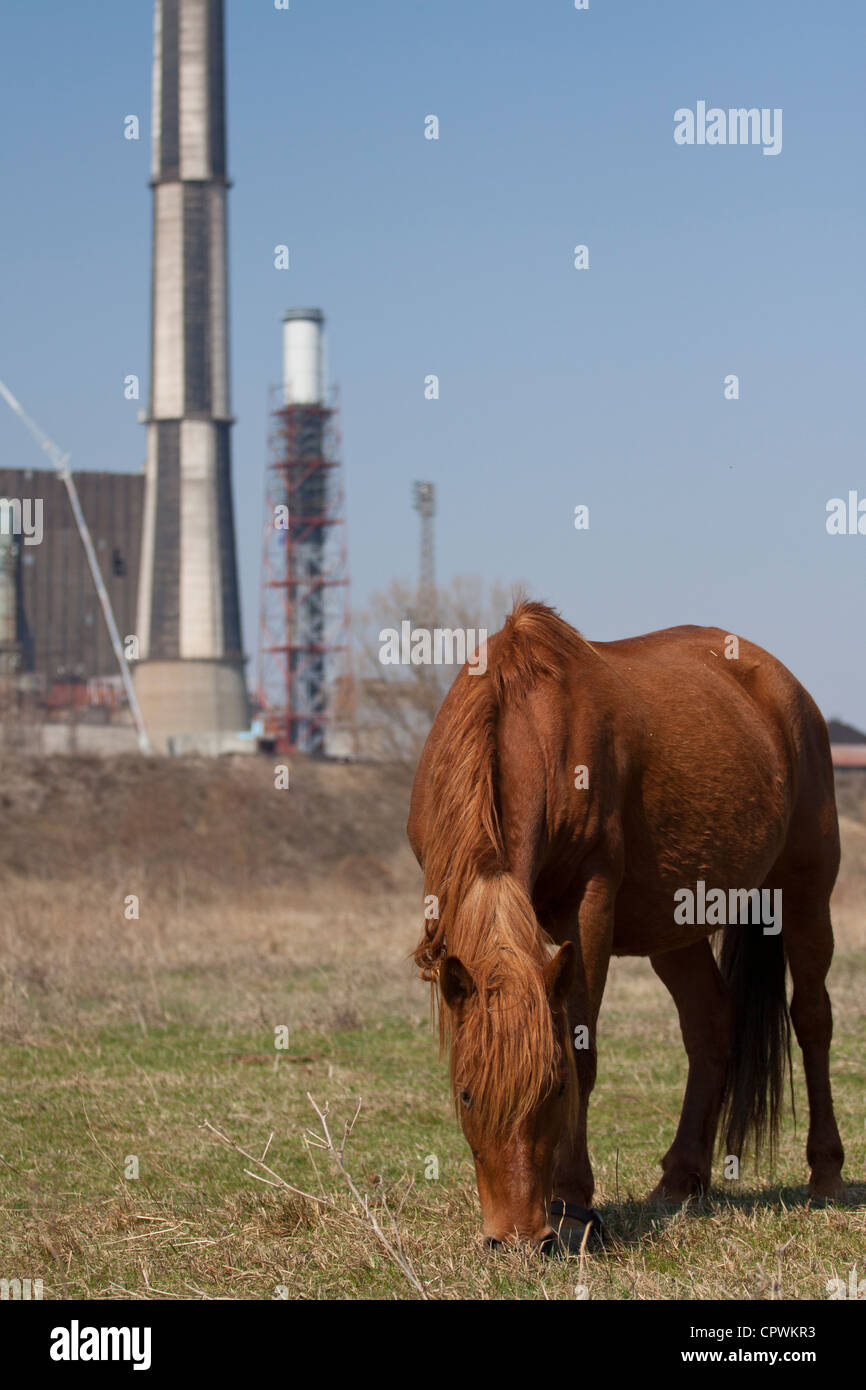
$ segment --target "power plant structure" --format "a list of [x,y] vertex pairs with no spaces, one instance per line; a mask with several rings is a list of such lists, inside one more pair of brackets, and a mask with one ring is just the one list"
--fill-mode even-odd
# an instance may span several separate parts
[[[292,310],[285,314],[283,383],[271,413],[258,691],[261,716],[252,726],[244,672],[232,493],[228,302],[224,0],[155,0],[153,62],[151,369],[144,472],[96,473],[51,471],[23,467],[0,470],[4,517],[32,498],[44,509],[44,538],[31,549],[0,520],[0,734],[38,725],[40,746],[61,751],[62,723],[88,734],[82,747],[108,753],[136,746],[129,713],[138,718],[139,746],[159,753],[253,751],[258,741],[314,756],[352,756],[354,749],[354,700],[349,639],[349,586],[336,393],[327,395],[323,314],[318,310]],[[6,399],[40,441],[41,432],[5,390]],[[40,447],[59,453],[45,436]]]
[[272,409],[266,482],[258,691],[265,729],[279,750],[318,756],[351,753],[353,706],[349,626],[349,583],[337,409],[327,403],[324,316],[320,309],[291,309],[283,317],[283,380],[278,402]]
[[229,394],[226,217],[227,195],[223,0],[156,0],[153,73],[153,273],[151,371],[142,545],[137,622],[140,661],[135,670],[135,689],[154,748],[163,752],[178,735],[230,734],[247,727],[249,716],[243,666],[231,482],[231,414]]
[[[114,750],[134,747],[124,690],[87,556],[64,483],[55,471],[28,468],[0,468],[0,634],[0,670],[4,679],[0,713],[6,743],[21,740],[38,747],[40,727],[60,723],[89,727],[93,738]],[[135,632],[144,479],[140,473],[79,472],[72,474],[116,622],[123,636]],[[28,510],[39,508],[41,536],[32,544],[6,524],[8,498],[18,508],[26,498]]]
[[[63,483],[53,471],[0,468],[0,497],[36,499],[42,515],[42,535],[38,544],[30,544],[13,534],[5,535],[0,501],[0,548],[3,554],[4,593],[9,594],[9,606],[0,598],[4,644],[13,633],[18,668],[38,676],[49,699],[52,682],[67,684],[117,676],[117,666],[81,541]],[[73,476],[84,513],[93,536],[102,575],[122,635],[135,632],[144,479],[140,473],[74,472]]]

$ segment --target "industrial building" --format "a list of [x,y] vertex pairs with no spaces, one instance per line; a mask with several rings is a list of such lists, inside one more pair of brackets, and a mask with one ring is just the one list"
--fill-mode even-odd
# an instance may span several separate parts
[[[123,682],[144,752],[223,751],[235,747],[250,721],[242,641],[232,492],[227,240],[228,171],[226,134],[224,0],[154,0],[151,185],[153,202],[151,363],[144,473],[72,474],[108,601],[104,615],[74,513],[77,503],[55,471],[0,470],[0,500],[40,497],[45,535],[32,547],[8,530],[0,539],[0,719],[6,727],[27,705],[27,719],[129,722]],[[284,317],[284,384],[272,416],[272,453],[267,475],[259,702],[264,714],[258,726],[274,746],[315,756],[342,755],[353,713],[348,630],[348,580],[336,406],[327,398],[322,311],[289,310]],[[4,387],[5,397],[63,472],[63,457]],[[106,627],[113,615],[120,641],[135,638],[119,663]]]
[[[0,499],[41,501],[41,543],[30,545],[10,531],[0,536],[6,559],[0,574],[0,608],[7,616],[0,643],[4,674],[17,676],[21,689],[31,696],[33,712],[49,719],[75,708],[83,718],[87,710],[101,710],[106,721],[120,705],[117,666],[64,484],[56,473],[45,470],[0,468]],[[121,636],[135,633],[136,627],[144,485],[142,473],[77,472],[73,475]]]

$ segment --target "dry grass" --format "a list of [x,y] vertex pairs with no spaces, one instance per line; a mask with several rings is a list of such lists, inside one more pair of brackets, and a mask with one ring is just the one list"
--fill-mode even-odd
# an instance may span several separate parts
[[[417,1291],[383,1245],[358,1199],[388,1237],[393,1213],[406,1259],[431,1298],[574,1298],[578,1288],[593,1298],[822,1298],[827,1281],[866,1263],[863,1091],[866,840],[857,785],[843,798],[845,862],[836,913],[839,947],[830,985],[838,1025],[832,1066],[852,1199],[848,1206],[811,1210],[805,1197],[805,1100],[797,1063],[798,1133],[787,1121],[775,1174],[749,1171],[686,1211],[648,1208],[642,1201],[675,1128],[686,1070],[673,1006],[644,961],[615,961],[602,1017],[599,1083],[591,1111],[591,1145],[601,1207],[613,1239],[607,1254],[549,1262],[517,1250],[492,1258],[482,1255],[472,1166],[453,1116],[429,1021],[428,997],[408,959],[419,927],[419,886],[402,838],[405,786],[377,769],[298,769],[291,803],[273,789],[272,768],[260,765],[192,771],[200,805],[161,768],[150,785],[135,770],[106,787],[91,768],[69,771],[46,827],[44,788],[26,797],[27,769],[9,791],[17,807],[15,873],[8,869],[0,922],[0,1034],[4,1042],[5,1102],[0,1120],[0,1277],[43,1278],[46,1297],[129,1298],[417,1297]],[[344,1159],[356,1194],[323,1154],[303,1144],[312,1120],[307,1093],[330,1104],[334,1136],[362,1104]],[[315,1201],[262,1185],[244,1171],[256,1166],[218,1140],[207,1123]],[[88,803],[123,829],[124,854],[104,848],[105,827]],[[140,896],[140,919],[125,920],[122,903],[130,892]],[[274,1028],[289,1028],[289,1049],[274,1051]],[[34,857],[21,852],[29,834],[40,847]]]

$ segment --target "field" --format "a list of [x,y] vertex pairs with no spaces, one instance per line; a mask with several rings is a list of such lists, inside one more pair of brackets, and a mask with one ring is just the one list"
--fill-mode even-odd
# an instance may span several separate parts
[[[676,1126],[686,1068],[673,1005],[645,961],[614,962],[601,1020],[599,1080],[589,1115],[597,1201],[613,1238],[608,1252],[553,1261],[519,1252],[484,1255],[471,1160],[454,1116],[430,1021],[428,995],[408,959],[420,927],[420,876],[403,837],[410,776],[399,768],[293,765],[290,789],[276,789],[271,763],[254,760],[147,762],[130,758],[110,766],[85,758],[9,764],[3,769],[0,934],[0,1018],[4,1098],[0,1114],[0,1278],[42,1278],[45,1298],[419,1298],[497,1298],[595,1299],[826,1298],[827,1280],[866,1274],[866,1137],[862,1065],[866,1045],[866,913],[866,775],[839,784],[845,861],[835,904],[837,952],[829,982],[837,1022],[831,1066],[850,1191],[846,1205],[809,1209],[805,1186],[806,1107],[799,1053],[795,1053],[796,1126],[787,1118],[775,1172],[745,1164],[739,1182],[724,1182],[719,1164],[711,1196],[682,1210],[643,1205]],[[324,1108],[336,1146],[360,1106],[343,1158],[354,1192],[328,1152],[305,1139],[323,1130],[307,1095]]]

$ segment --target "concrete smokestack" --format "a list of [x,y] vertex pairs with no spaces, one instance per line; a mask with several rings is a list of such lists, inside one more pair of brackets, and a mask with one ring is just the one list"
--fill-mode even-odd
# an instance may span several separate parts
[[136,689],[152,744],[164,752],[172,735],[235,732],[249,724],[243,668],[231,484],[231,425],[227,327],[226,162],[223,0],[155,0],[153,84],[153,291],[151,375],[142,556],[137,628],[141,661],[135,672]]

